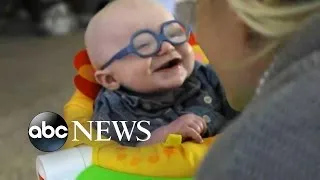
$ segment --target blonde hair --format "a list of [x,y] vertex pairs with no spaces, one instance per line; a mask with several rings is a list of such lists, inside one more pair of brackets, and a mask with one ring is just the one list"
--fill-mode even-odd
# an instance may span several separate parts
[[227,0],[230,6],[234,11],[244,22],[248,27],[252,29],[253,33],[256,33],[257,38],[267,40],[264,44],[262,49],[258,51],[258,53],[252,57],[248,58],[249,64],[269,54],[274,52],[284,41],[288,37],[294,32],[303,26],[306,20],[313,15],[320,12],[320,0],[310,0],[309,2],[303,1],[303,2],[296,0]]

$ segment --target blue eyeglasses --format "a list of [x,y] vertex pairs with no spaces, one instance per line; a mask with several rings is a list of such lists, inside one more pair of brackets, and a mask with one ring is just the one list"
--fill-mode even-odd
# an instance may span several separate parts
[[134,54],[143,58],[145,58],[153,56],[159,52],[161,48],[162,43],[166,41],[175,46],[180,45],[188,41],[191,32],[191,28],[185,26],[180,22],[176,20],[172,20],[162,24],[160,30],[161,28],[160,34],[157,34],[151,30],[147,29],[140,30],[133,34],[130,40],[129,45],[121,50],[117,53],[106,63],[99,69],[102,70],[108,67],[112,63],[116,60],[122,59],[124,57],[130,54]]

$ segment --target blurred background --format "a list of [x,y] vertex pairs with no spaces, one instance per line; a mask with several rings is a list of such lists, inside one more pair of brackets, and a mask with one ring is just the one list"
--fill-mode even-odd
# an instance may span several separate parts
[[96,12],[112,0],[0,0],[0,35],[10,36],[32,34],[40,36],[51,35],[64,35],[81,28],[85,27],[90,18]]
[[[35,163],[35,157],[42,153],[33,148],[29,141],[27,134],[27,129],[32,118],[42,111],[52,111],[62,115],[63,106],[69,99],[74,91],[73,82],[73,77],[75,73],[72,62],[75,54],[83,47],[83,31],[91,17],[104,6],[111,2],[111,0],[0,0],[0,87],[1,91],[0,96],[1,103],[0,108],[0,180],[36,180]],[[189,0],[182,0],[186,2],[178,5],[176,10],[179,19],[186,23],[194,20],[193,3]],[[174,6],[172,4],[175,0],[157,0],[162,2],[169,10],[173,11]]]
[[83,31],[91,17],[100,9],[104,6],[109,3],[109,0],[0,0],[0,87],[1,91],[0,96],[1,103],[0,108],[0,180],[36,180],[35,163],[35,157],[42,153],[33,148],[29,141],[27,134],[27,129],[32,118],[39,113],[45,111],[51,111],[56,112],[62,115],[63,106],[69,99],[74,91],[73,82],[73,76],[76,74],[72,63],[74,55],[83,47]]

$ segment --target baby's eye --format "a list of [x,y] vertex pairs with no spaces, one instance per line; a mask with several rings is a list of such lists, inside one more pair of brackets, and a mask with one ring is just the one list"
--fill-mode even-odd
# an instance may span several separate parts
[[167,34],[169,38],[176,37],[176,36],[180,36],[183,34],[179,31],[174,31],[172,32],[171,32]]
[[156,40],[152,41],[153,40],[143,40],[138,42],[137,42],[134,46],[136,50],[137,51],[141,54],[146,54],[144,55],[151,54],[157,49],[157,44]]
[[138,49],[146,48],[150,46],[150,43],[143,43],[145,44],[141,44],[136,47]]
[[136,49],[139,50],[148,49],[153,47],[154,45],[150,42],[145,42],[147,43],[143,43],[136,46]]

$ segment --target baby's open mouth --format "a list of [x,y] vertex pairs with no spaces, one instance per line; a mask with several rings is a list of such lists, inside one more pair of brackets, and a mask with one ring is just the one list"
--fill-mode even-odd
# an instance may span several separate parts
[[175,58],[165,63],[161,66],[154,71],[159,71],[172,68],[176,66],[181,64],[182,60],[179,58]]

